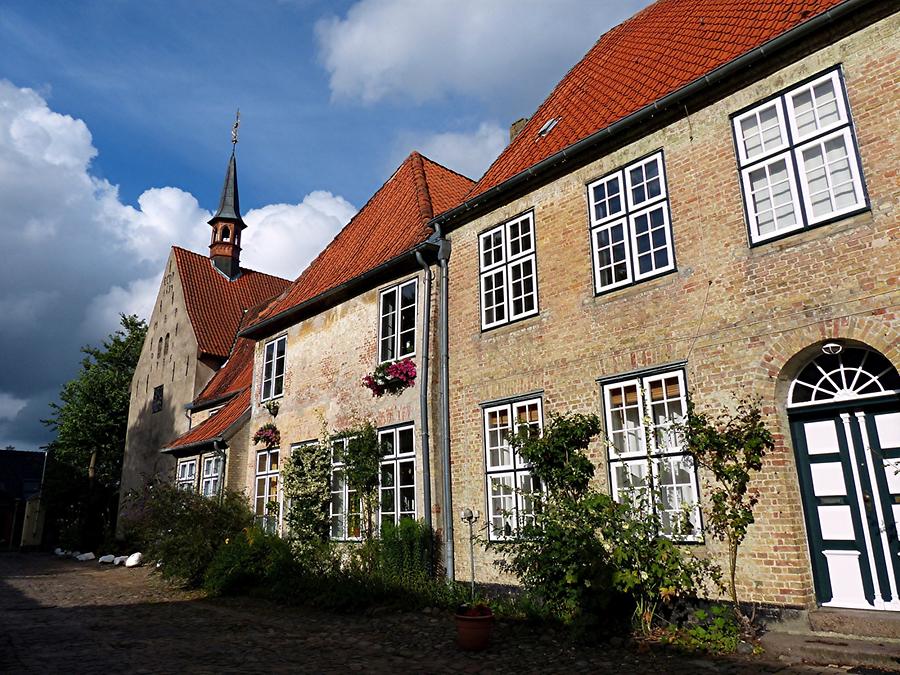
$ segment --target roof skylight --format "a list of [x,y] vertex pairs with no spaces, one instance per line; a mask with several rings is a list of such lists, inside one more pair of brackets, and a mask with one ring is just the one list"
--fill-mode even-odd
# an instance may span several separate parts
[[538,132],[538,137],[542,138],[547,136],[562,118],[558,117],[554,117],[546,121],[543,125]]

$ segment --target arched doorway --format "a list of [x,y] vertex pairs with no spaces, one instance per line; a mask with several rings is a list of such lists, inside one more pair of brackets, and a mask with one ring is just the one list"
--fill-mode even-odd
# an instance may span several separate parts
[[823,606],[900,611],[900,547],[898,527],[900,523],[900,377],[896,368],[881,354],[865,346],[829,342],[799,372],[790,387],[787,405],[795,450],[817,598]]

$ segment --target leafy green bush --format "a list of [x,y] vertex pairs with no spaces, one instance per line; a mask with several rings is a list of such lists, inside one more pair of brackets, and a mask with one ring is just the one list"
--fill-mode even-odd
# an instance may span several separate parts
[[711,653],[726,654],[735,652],[740,642],[741,626],[737,616],[732,608],[717,604],[711,606],[708,611],[701,609],[695,610],[691,619],[683,627],[670,627],[664,641],[683,647]]
[[532,472],[547,492],[531,495],[536,503],[533,522],[520,524],[518,540],[487,544],[501,554],[500,568],[517,576],[530,596],[543,605],[549,615],[582,631],[602,625],[615,631],[629,611],[645,632],[649,630],[659,606],[695,593],[705,580],[716,577],[715,567],[691,555],[666,538],[657,509],[619,502],[589,485],[596,469],[585,454],[590,443],[601,431],[600,419],[593,415],[572,414],[552,417],[541,437],[524,430],[510,441],[518,453],[532,465]]
[[228,539],[234,537],[253,523],[253,516],[242,493],[225,491],[220,500],[177,489],[172,484],[152,483],[142,490],[128,495],[131,505],[127,527],[129,537],[138,542],[146,559],[158,561],[160,571],[165,578],[178,580],[187,586],[195,587],[201,584],[207,567],[212,561],[218,548]]
[[377,547],[377,567],[380,573],[386,576],[395,576],[401,579],[414,579],[430,577],[432,573],[432,561],[436,543],[433,531],[422,522],[411,519],[402,519],[398,525],[389,524],[383,525]]
[[209,592],[222,595],[238,593],[278,585],[284,577],[293,578],[300,569],[293,557],[289,544],[278,536],[254,527],[243,530],[233,537],[227,538],[217,551],[205,573],[203,586]]

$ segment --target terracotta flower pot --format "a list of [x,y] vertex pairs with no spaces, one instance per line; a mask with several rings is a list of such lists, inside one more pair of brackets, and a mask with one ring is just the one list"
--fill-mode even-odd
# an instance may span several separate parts
[[455,616],[457,631],[457,644],[460,649],[467,651],[477,651],[484,650],[490,643],[494,622],[494,616],[489,608],[481,606],[458,611]]

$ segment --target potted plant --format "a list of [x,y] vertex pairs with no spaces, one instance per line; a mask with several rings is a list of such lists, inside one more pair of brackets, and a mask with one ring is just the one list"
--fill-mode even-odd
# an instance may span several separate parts
[[455,617],[457,632],[457,644],[460,649],[467,651],[482,651],[489,645],[493,631],[494,617],[492,610],[486,605],[482,603],[463,604],[458,608]]
[[366,375],[363,379],[363,385],[369,389],[375,397],[379,398],[386,394],[397,395],[414,384],[416,376],[416,366],[413,360],[408,357],[397,361],[383,363],[377,366],[373,373]]
[[280,432],[274,424],[270,423],[265,423],[255,433],[252,439],[254,445],[262,443],[266,449],[270,449],[275,448],[280,446]]

